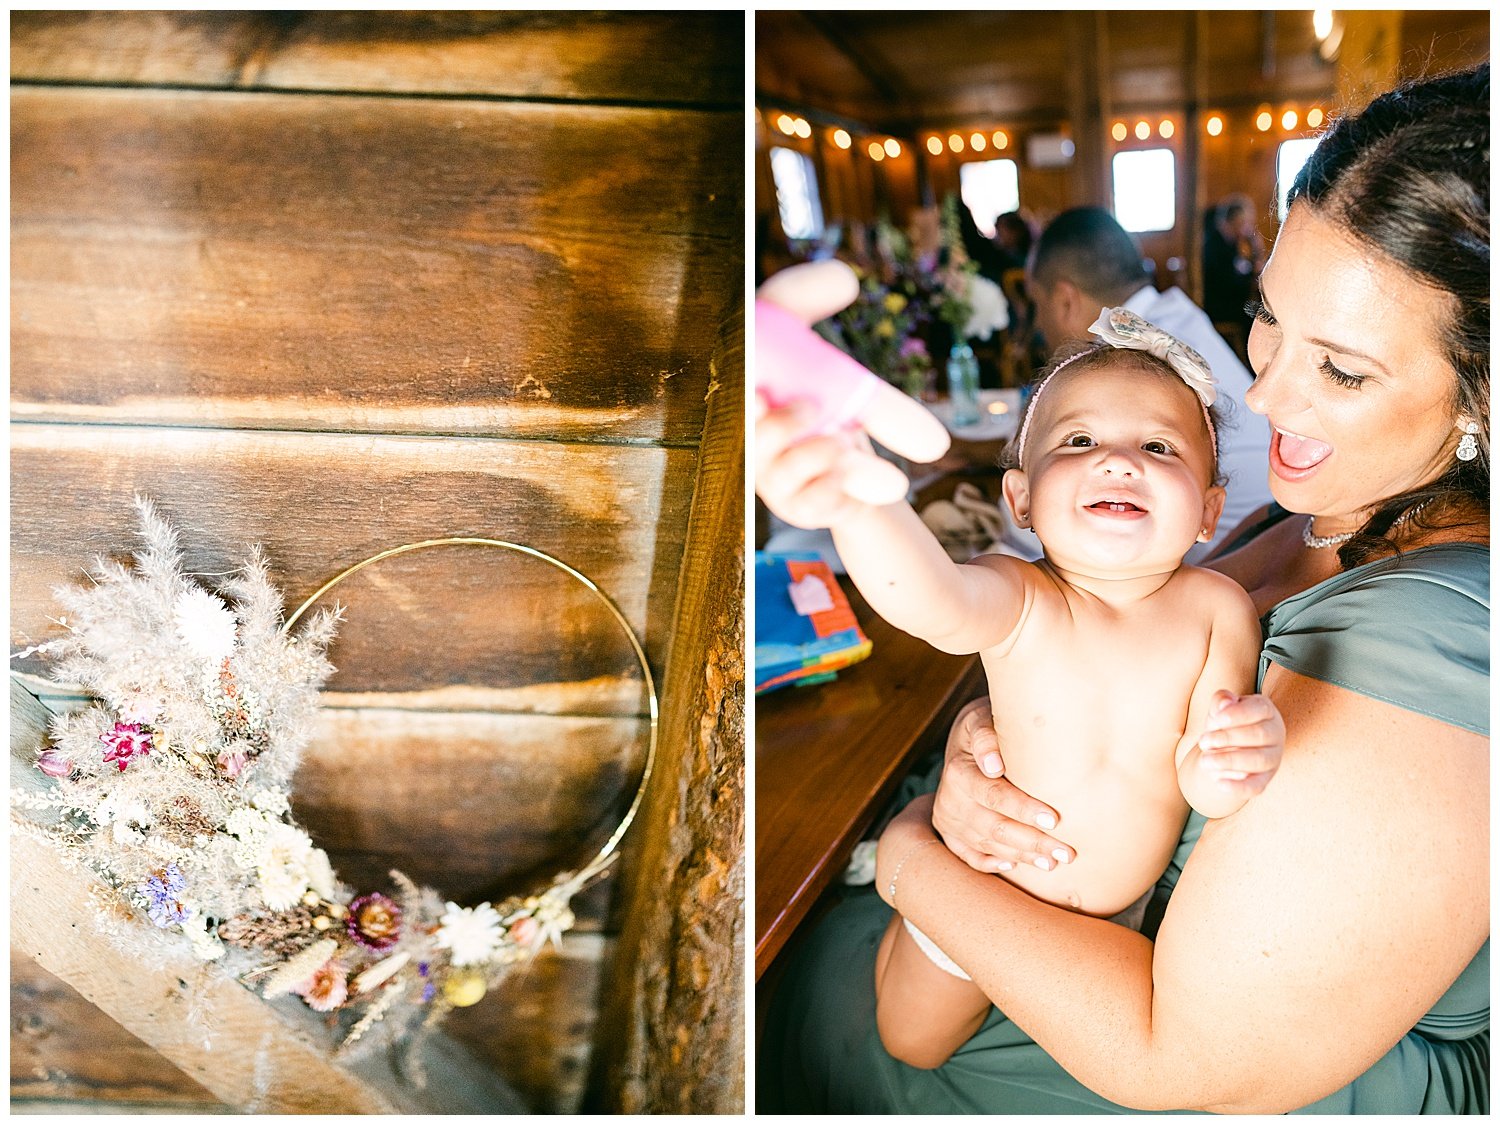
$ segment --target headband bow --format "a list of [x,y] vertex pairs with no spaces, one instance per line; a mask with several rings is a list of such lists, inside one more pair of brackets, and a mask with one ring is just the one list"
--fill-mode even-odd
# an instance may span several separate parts
[[1112,347],[1145,351],[1167,362],[1198,396],[1205,408],[1214,405],[1216,394],[1214,380],[1206,360],[1192,347],[1124,307],[1103,310],[1089,330]]
[[[1207,362],[1195,349],[1125,307],[1104,308],[1090,329],[1093,334],[1113,348],[1143,351],[1165,361],[1199,398],[1215,459],[1218,455],[1217,438],[1209,411],[1217,396],[1215,383]],[[1086,355],[1094,354],[1092,350],[1086,350],[1062,362],[1037,385],[1017,439],[1017,461],[1022,457],[1031,420],[1036,410],[1035,402],[1052,379],[1066,367]]]

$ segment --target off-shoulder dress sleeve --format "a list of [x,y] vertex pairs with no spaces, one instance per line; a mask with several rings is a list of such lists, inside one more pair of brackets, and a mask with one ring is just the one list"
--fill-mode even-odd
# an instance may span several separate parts
[[1261,677],[1271,663],[1485,736],[1489,731],[1489,548],[1471,544],[1449,544],[1412,551],[1347,571],[1276,606],[1267,617],[1267,637],[1261,657]]

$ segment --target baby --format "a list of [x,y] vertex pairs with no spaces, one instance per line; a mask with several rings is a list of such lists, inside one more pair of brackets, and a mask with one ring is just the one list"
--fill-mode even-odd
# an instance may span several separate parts
[[[1225,500],[1216,472],[1212,378],[1198,353],[1123,308],[1104,311],[1091,330],[1105,341],[1057,364],[1033,393],[1013,449],[1017,466],[1002,479],[1004,502],[1017,525],[1035,532],[1045,554],[1037,563],[992,554],[956,566],[907,504],[827,503],[834,540],[850,577],[880,616],[946,652],[981,654],[1007,776],[1017,787],[1059,811],[1058,836],[1077,853],[1068,864],[1014,867],[1002,876],[1040,899],[1106,919],[1144,902],[1178,845],[1189,806],[1214,819],[1235,812],[1260,786],[1242,770],[1223,770],[1198,746],[1205,729],[1238,721],[1210,717],[1253,689],[1261,634],[1251,599],[1226,576],[1181,563],[1192,544],[1211,539]],[[913,928],[892,925],[877,965],[879,975],[899,964],[909,979],[881,982],[879,1003],[933,1005],[968,978]],[[784,505],[783,518],[806,517],[827,481],[812,480],[800,489],[762,480]],[[1281,753],[1279,716],[1262,759],[1273,773]],[[916,942],[930,961],[901,948]],[[971,983],[974,1001],[989,1006]]]

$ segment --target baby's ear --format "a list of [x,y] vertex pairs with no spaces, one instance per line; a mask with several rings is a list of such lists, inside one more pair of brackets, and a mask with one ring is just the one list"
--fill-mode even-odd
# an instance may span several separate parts
[[1224,509],[1227,494],[1224,487],[1216,485],[1210,487],[1204,495],[1202,530],[1198,538],[1198,542],[1208,542],[1212,539]]
[[1014,468],[1006,471],[1002,479],[1002,498],[1016,527],[1029,528],[1031,524],[1029,485],[1026,475],[1022,470]]

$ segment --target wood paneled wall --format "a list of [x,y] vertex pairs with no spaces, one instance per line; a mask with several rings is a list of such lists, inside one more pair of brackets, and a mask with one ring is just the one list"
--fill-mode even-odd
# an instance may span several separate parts
[[[758,164],[772,142],[816,154],[827,220],[868,223],[881,214],[903,224],[913,209],[957,193],[962,162],[1003,157],[1018,161],[1022,211],[1041,224],[1069,206],[1110,204],[1110,159],[1124,147],[1171,147],[1179,167],[1177,225],[1170,231],[1141,237],[1144,253],[1156,260],[1162,283],[1189,285],[1187,265],[1197,257],[1203,209],[1238,191],[1264,203],[1262,233],[1274,237],[1275,152],[1282,140],[1315,133],[1304,125],[1261,133],[1252,123],[1260,109],[1319,106],[1325,114],[1353,105],[1405,78],[1474,64],[1489,57],[1489,23],[1486,11],[1339,12],[1346,48],[1335,63],[1319,58],[1309,11],[955,11],[763,12],[757,14],[756,102],[766,119],[788,109],[813,123],[811,138],[787,138],[764,121],[758,131]],[[1005,151],[928,154],[923,143],[932,132],[988,133],[1000,127],[1009,135]],[[1077,147],[1072,165],[1059,169],[1032,166],[1026,154],[1027,139],[1037,134],[1069,134]],[[1149,121],[1153,129],[1168,116],[1176,126],[1172,138],[1116,143],[1108,134],[1115,121]],[[779,232],[769,172],[757,176],[757,210],[768,228]],[[897,137],[903,155],[876,163],[863,153],[868,137]],[[852,151],[836,150],[828,136],[839,125],[855,135]],[[1203,133],[1203,121],[1217,111],[1227,124],[1218,138]],[[1174,276],[1165,267],[1174,257],[1184,264]]]
[[[132,546],[131,495],[145,493],[182,529],[190,569],[222,575],[253,542],[264,546],[291,607],[344,567],[390,545],[469,534],[529,544],[596,579],[641,636],[659,683],[670,676],[683,560],[699,548],[691,528],[710,391],[743,385],[710,363],[743,299],[743,18],[741,13],[31,13],[12,14],[12,570],[12,649],[55,635],[51,593],[98,553],[121,556]],[[643,759],[645,702],[639,670],[614,621],[569,577],[533,560],[458,549],[405,556],[338,591],[349,611],[318,739],[299,776],[296,810],[350,881],[379,885],[392,865],[462,898],[587,856],[585,840],[618,815]],[[566,972],[540,971],[454,1019],[451,1026],[542,1111],[576,1107],[594,1028],[597,984],[628,904],[608,885],[587,894]],[[58,1035],[53,1060],[40,1047],[12,1057],[12,1094],[21,1097],[143,1097],[114,1080]],[[67,1022],[56,988],[21,973],[12,1007],[32,1028]],[[627,836],[627,867],[643,845]]]

